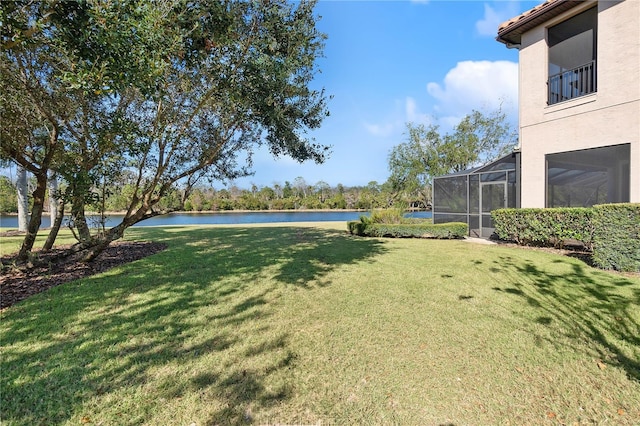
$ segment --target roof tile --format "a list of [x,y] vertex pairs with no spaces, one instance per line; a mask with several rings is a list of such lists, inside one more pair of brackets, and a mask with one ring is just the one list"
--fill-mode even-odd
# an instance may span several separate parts
[[553,3],[558,3],[563,0],[546,0],[545,2],[523,13],[522,14],[500,24],[498,31],[501,32],[510,26],[518,22],[543,9],[547,7]]
[[497,40],[508,45],[511,44],[519,44],[523,33],[555,16],[556,16],[580,4],[591,0],[546,0],[545,2],[501,24],[498,29],[498,35]]

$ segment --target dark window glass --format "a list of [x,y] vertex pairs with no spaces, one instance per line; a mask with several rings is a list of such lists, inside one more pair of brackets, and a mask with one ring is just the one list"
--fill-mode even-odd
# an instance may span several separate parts
[[630,186],[630,174],[629,170],[630,158],[630,144],[605,147],[547,155],[547,207],[589,207],[596,204],[625,202],[629,202]]
[[549,49],[548,72],[549,77],[548,84],[548,103],[552,104],[588,94],[596,91],[596,74],[597,18],[597,7],[592,8],[548,29],[548,43]]

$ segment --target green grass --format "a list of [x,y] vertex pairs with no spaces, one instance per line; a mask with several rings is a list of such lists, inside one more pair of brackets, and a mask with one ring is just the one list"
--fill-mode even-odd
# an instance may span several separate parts
[[[24,233],[22,236],[12,237],[0,237],[0,256],[9,255],[18,251],[20,248],[24,238]],[[60,230],[59,234],[56,240],[56,245],[66,245],[74,243],[78,241],[73,236],[69,230],[65,228]],[[39,250],[44,244],[48,235],[48,230],[39,232],[34,245],[34,250]],[[4,228],[0,227],[0,233],[11,231],[18,231],[14,228]]]
[[640,278],[595,270],[576,259],[539,251],[454,241],[362,238],[347,236],[343,223],[298,226],[137,228],[127,232],[127,238],[166,241],[169,250],[96,276],[52,289],[4,311],[0,325],[2,355],[0,370],[2,424],[250,424],[640,424]]

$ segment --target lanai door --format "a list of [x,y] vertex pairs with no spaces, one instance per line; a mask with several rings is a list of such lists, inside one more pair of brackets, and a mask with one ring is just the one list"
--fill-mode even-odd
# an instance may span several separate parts
[[507,207],[506,190],[507,186],[506,182],[482,182],[480,186],[481,188],[480,194],[481,228],[481,236],[484,238],[489,238],[493,234],[495,229],[491,215],[491,211]]

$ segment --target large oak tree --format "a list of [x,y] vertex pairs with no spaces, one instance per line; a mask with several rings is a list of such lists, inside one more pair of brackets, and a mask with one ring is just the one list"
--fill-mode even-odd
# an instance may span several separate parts
[[[232,178],[250,173],[252,150],[265,143],[275,156],[286,155],[301,161],[323,162],[329,150],[306,136],[308,130],[319,127],[327,113],[325,91],[311,88],[318,58],[322,53],[324,36],[315,29],[314,2],[289,3],[283,0],[194,2],[183,0],[126,0],[118,2],[87,1],[70,3],[50,0],[43,2],[22,1],[2,6],[3,29],[2,40],[2,114],[16,124],[3,130],[1,155],[23,166],[46,184],[47,171],[53,171],[67,183],[73,218],[82,223],[85,207],[95,194],[99,182],[127,169],[136,177],[122,222],[98,236],[83,235],[75,250],[86,251],[86,260],[94,257],[112,241],[121,237],[126,228],[164,211],[158,208],[161,198],[178,184],[189,187],[201,177]],[[35,237],[31,227],[20,257],[28,255]]]

